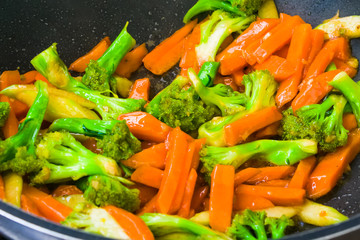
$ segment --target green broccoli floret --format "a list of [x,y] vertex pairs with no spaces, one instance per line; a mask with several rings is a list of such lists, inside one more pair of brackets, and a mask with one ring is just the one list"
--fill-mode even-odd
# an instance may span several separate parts
[[284,140],[308,139],[312,139],[318,142],[320,150],[327,152],[333,152],[337,147],[345,145],[347,141],[347,135],[348,131],[344,128],[342,122],[343,112],[347,102],[345,98],[341,95],[331,94],[322,104],[315,104],[304,106],[296,111],[296,116],[293,115],[291,109],[286,111],[282,120],[281,135]]
[[209,228],[199,224],[186,219],[180,217],[167,215],[163,214],[153,213],[146,213],[141,216],[141,218],[150,229],[153,233],[155,237],[159,237],[174,233],[190,233],[198,237],[197,239],[214,239],[223,240],[230,239],[226,235],[215,231]]
[[236,114],[223,117],[218,117],[214,118],[210,121],[202,125],[199,129],[199,138],[207,138],[207,145],[218,146],[226,146],[224,130],[225,126],[237,120],[250,113],[252,113],[267,107],[275,106],[275,102],[274,98],[278,85],[269,71],[265,70],[261,70],[259,71],[255,71],[243,77],[243,83],[245,87],[245,91],[243,94],[247,100],[245,104],[245,110],[237,113]]
[[125,186],[117,179],[112,177],[101,175],[96,175],[81,179],[77,182],[77,186],[84,192],[85,199],[91,202],[97,206],[104,207],[108,205],[113,205],[131,212],[138,210],[140,205],[139,193],[139,189],[130,189]]
[[214,105],[218,107],[221,111],[223,116],[232,115],[238,112],[245,111],[245,106],[244,106],[247,101],[247,96],[236,91],[233,91],[231,87],[224,84],[218,84],[213,87],[206,87],[202,82],[193,69],[189,69],[188,74],[193,87],[202,100],[208,105]]
[[78,211],[73,211],[61,224],[69,227],[83,230],[88,232],[97,234],[102,235],[106,237],[120,239],[130,239],[124,231],[123,229],[117,222],[105,209],[92,207],[93,208],[84,208]]
[[142,99],[130,99],[132,98],[125,99],[105,96],[100,93],[102,92],[91,90],[82,83],[75,80],[69,73],[67,68],[58,55],[56,48],[56,44],[54,44],[31,60],[31,62],[35,69],[48,79],[50,83],[59,88],[76,94],[96,104],[96,108],[94,110],[99,113],[103,120],[111,120],[116,119],[121,114],[137,111],[143,107],[146,101]]
[[127,31],[127,27],[128,23],[127,22],[123,29],[115,40],[106,51],[97,61],[91,60],[85,71],[82,81],[86,86],[93,90],[101,92],[108,96],[110,91],[116,93],[116,79],[112,76],[121,60],[130,49],[135,45],[135,41],[132,37]]
[[33,104],[30,108],[24,121],[20,124],[18,133],[11,137],[3,141],[0,141],[0,171],[12,170],[20,175],[24,175],[40,169],[42,165],[42,161],[38,159],[35,154],[35,142],[43,120],[49,99],[48,93],[47,84],[38,80],[35,84],[38,90],[38,92]]
[[125,120],[111,120],[107,121],[101,120],[96,120],[73,118],[62,118],[64,119],[59,119],[53,122],[49,128],[49,131],[57,131],[64,130],[68,131],[72,133],[78,133],[97,138],[97,147],[102,149],[102,155],[112,158],[120,163],[121,160],[125,160],[129,158],[133,155],[141,150],[141,142],[135,137],[131,134]]
[[265,225],[268,225],[269,232],[271,233],[271,238],[274,239],[278,239],[282,238],[285,234],[285,231],[288,226],[293,226],[294,224],[294,222],[289,218],[284,215],[283,215],[279,218],[273,218],[267,217],[265,220]]
[[247,15],[256,14],[260,8],[264,1],[265,0],[229,0],[233,6],[235,6],[241,11],[245,12],[246,14]]
[[203,164],[202,172],[206,173],[206,176],[210,176],[213,169],[217,164],[226,165],[232,165],[236,169],[248,160],[252,159],[263,160],[278,165],[292,165],[307,157],[311,156],[317,153],[317,142],[312,140],[303,139],[301,140],[284,141],[278,140],[259,140],[235,146],[231,147],[224,147],[204,146],[200,152],[200,159]]
[[208,121],[214,116],[218,114],[218,110],[216,107],[207,105],[201,100],[199,98],[194,89],[191,87],[186,90],[182,88],[188,83],[188,79],[181,77],[177,77],[172,83],[158,94],[154,98],[146,107],[146,111],[165,123],[171,127],[175,127],[179,126],[183,131],[188,132],[194,131],[199,128],[199,126]]
[[[115,160],[92,152],[86,148],[72,136],[67,132],[53,132],[45,134],[37,146],[36,151],[37,157],[41,160],[45,161],[41,171],[31,178],[31,182],[34,184],[42,184],[67,181],[70,180],[77,180],[84,176],[97,175],[119,176],[120,174],[119,168]],[[127,182],[129,181],[118,177],[118,179]]]
[[3,127],[4,126],[7,119],[9,115],[10,111],[10,104],[7,102],[0,102],[0,127]]
[[195,48],[198,63],[202,64],[208,61],[215,61],[215,57],[218,50],[224,40],[233,32],[240,32],[246,29],[255,19],[255,14],[248,17],[234,17],[228,13],[220,10],[216,10],[210,17],[207,21],[201,24],[201,36],[200,43]]

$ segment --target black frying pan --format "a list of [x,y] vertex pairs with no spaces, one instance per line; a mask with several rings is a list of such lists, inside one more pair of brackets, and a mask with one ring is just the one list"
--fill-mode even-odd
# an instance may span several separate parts
[[[149,50],[183,25],[182,18],[187,11],[197,0],[82,0],[73,1],[71,0],[55,1],[39,0],[35,1],[13,0],[2,0],[0,4],[0,72],[7,70],[13,70],[19,67],[21,74],[31,69],[30,60],[37,54],[55,42],[59,43],[58,48],[59,53],[63,60],[68,65],[78,57],[84,54],[105,36],[109,36],[113,40],[123,27],[126,21],[130,22],[128,29],[138,43],[147,42]],[[344,177],[341,184],[325,197],[318,201],[331,206],[350,217],[348,221],[332,226],[308,230],[288,236],[287,239],[360,239],[360,155],[352,164],[352,171]],[[4,237],[15,239],[103,239],[104,238],[64,227],[29,215],[0,201],[0,232]],[[294,15],[298,14],[314,27],[321,23],[325,19],[331,18],[339,8],[341,16],[360,14],[360,0],[282,0],[277,0],[278,11]],[[168,84],[178,72],[179,68],[175,67],[163,77],[157,77],[144,70],[137,72],[132,79],[144,76],[150,76],[152,84],[151,94],[153,95]],[[360,58],[360,40],[352,40],[353,56]]]

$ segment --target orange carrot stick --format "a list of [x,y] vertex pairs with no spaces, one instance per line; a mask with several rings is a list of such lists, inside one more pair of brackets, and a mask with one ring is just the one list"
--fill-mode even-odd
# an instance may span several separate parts
[[140,216],[144,214],[145,213],[155,213],[156,211],[156,206],[158,194],[156,194],[152,199],[145,204],[142,208],[138,210],[137,215]]
[[250,168],[246,168],[242,170],[241,170],[235,174],[234,183],[235,186],[239,185],[243,183],[249,179],[255,176],[259,173],[261,172],[261,170],[257,168],[253,168],[249,167]]
[[204,185],[206,186],[197,187],[195,188],[193,196],[191,203],[191,209],[193,209],[197,212],[198,211],[200,211],[201,204],[205,198],[209,193],[210,189],[208,185]]
[[335,186],[347,167],[360,151],[360,128],[358,128],[349,133],[347,144],[345,146],[338,148],[335,152],[329,153],[320,161],[311,174],[306,189],[309,197],[315,199],[325,195]]
[[[201,36],[201,22],[194,27],[194,28],[190,35],[186,38],[184,45],[184,51],[181,58],[179,65],[182,69],[184,69],[193,68],[197,73],[199,69],[196,56],[195,46],[199,44]],[[187,77],[187,72],[186,75]]]
[[256,139],[270,138],[275,136],[279,135],[279,128],[281,123],[280,121],[276,121],[278,122],[273,123],[266,127],[258,131],[255,136]]
[[[3,133],[5,138],[8,138],[14,135],[18,132],[18,128],[19,122],[17,119],[14,111],[12,107],[10,110],[10,112],[8,118],[5,123],[5,124],[2,129]],[[10,102],[10,99],[6,96],[2,95],[1,97],[1,101],[3,102],[5,101]]]
[[261,64],[257,64],[253,67],[257,70],[267,70],[274,76],[275,80],[279,82],[285,80],[295,73],[296,69],[296,65],[293,65],[288,61],[284,58],[275,55],[271,55],[271,56]]
[[273,123],[282,119],[282,114],[278,112],[277,108],[275,107],[269,107],[253,113],[251,113],[236,121],[225,126],[224,130],[226,143],[229,146],[233,146],[240,142],[245,141],[249,135]]
[[306,76],[310,66],[315,58],[322,48],[324,43],[324,33],[322,30],[314,29],[311,32],[311,45],[309,54],[304,68],[304,76]]
[[[181,131],[179,126],[170,132],[170,137],[169,148],[166,160],[166,164],[163,177],[159,191],[157,201],[156,208],[159,213],[169,213],[176,195],[177,187],[180,181],[185,181],[185,179],[179,179],[182,175],[183,167],[183,159],[185,159],[188,150],[188,146],[186,134]],[[176,211],[178,210],[174,209],[172,210]]]
[[105,38],[101,40],[98,44],[85,55],[81,57],[76,60],[69,66],[69,70],[75,71],[78,72],[84,72],[90,62],[90,60],[98,60],[105,52],[111,44],[109,37],[105,37]]
[[136,80],[132,86],[131,90],[129,94],[129,98],[136,99],[143,99],[147,101],[149,100],[150,81],[149,78],[142,78],[144,79],[140,79]]
[[4,182],[2,177],[0,174],[0,199],[4,200],[5,198],[5,191]]
[[4,71],[0,76],[0,91],[4,89],[9,86],[16,84],[20,84],[21,82],[20,78],[21,80],[20,74],[18,70],[13,70],[15,71]]
[[196,170],[197,170],[198,167],[200,162],[200,157],[199,153],[201,149],[205,144],[206,142],[206,138],[201,138],[203,139],[198,139],[194,140],[194,152],[192,160],[191,167],[192,168]]
[[184,43],[185,38],[193,29],[197,23],[197,20],[193,20],[177,31],[173,35],[166,39],[162,42],[154,49],[144,57],[143,62],[145,67],[153,73],[157,75],[161,75],[168,70],[177,63],[180,59],[182,54],[182,50]]
[[337,42],[336,43],[337,48],[335,54],[335,58],[336,58],[343,61],[347,61],[351,56],[351,52],[349,42],[349,40],[343,37],[340,37],[332,40]]
[[290,188],[276,187],[267,186],[247,185],[242,184],[242,185],[237,186],[235,192],[237,196],[246,195],[251,195],[265,198],[271,201],[274,205],[289,206],[293,206],[300,205],[304,202],[305,196],[305,190],[303,189]]
[[144,184],[144,185],[159,189],[162,181],[164,172],[160,169],[149,166],[142,166],[138,168],[132,173],[131,178],[132,181]]
[[41,217],[43,217],[39,210],[38,209],[35,204],[30,198],[23,194],[21,196],[21,209],[23,209],[25,211]]
[[29,71],[22,75],[21,76],[20,81],[21,79],[21,84],[30,84],[35,82],[35,76],[36,76],[38,72],[36,70],[32,70],[30,71]]
[[348,74],[350,78],[354,78],[355,77],[357,73],[357,69],[352,67],[353,66],[348,65],[345,61],[335,58],[334,57],[333,62],[337,69],[344,71]]
[[343,115],[343,125],[346,130],[350,131],[355,129],[356,127],[357,129],[357,123],[355,115],[351,113],[347,113]]
[[153,145],[152,147],[145,149],[140,152],[135,154],[127,160],[122,160],[122,164],[131,168],[136,169],[142,166],[150,166],[155,168],[164,169],[165,167],[165,160],[167,152],[164,142],[159,144]]
[[182,201],[181,206],[178,212],[178,215],[182,217],[187,218],[189,217],[190,211],[191,202],[193,195],[197,178],[197,173],[195,169],[191,169],[190,173],[187,180],[184,195]]
[[256,196],[241,194],[236,194],[235,198],[234,199],[234,206],[233,206],[236,211],[248,209],[253,210],[259,210],[268,208],[276,206],[272,203],[272,202],[265,198]]
[[272,180],[287,178],[288,177],[295,172],[295,167],[291,166],[276,166],[272,167],[268,167],[258,168],[261,172],[246,181],[247,184],[256,184],[267,181]]
[[60,185],[53,191],[52,196],[54,197],[67,196],[77,194],[83,194],[83,192],[78,188],[74,185]]
[[137,70],[138,70],[142,63],[143,58],[148,54],[148,51],[146,47],[145,42],[126,54],[120,62],[115,72],[120,76],[127,78],[130,78],[131,74]]
[[262,182],[256,185],[259,186],[267,186],[280,187],[287,188],[290,182],[290,180],[282,179],[274,179],[276,180],[265,181],[267,182]]
[[[291,45],[285,45],[285,46],[280,49],[280,50],[277,51],[272,55],[276,55],[280,57],[285,58],[288,56],[289,46]],[[295,32],[294,33],[295,35]]]
[[54,87],[45,77],[38,72],[35,76],[35,80],[39,80],[44,82],[48,84],[49,87]]
[[238,87],[242,86],[243,85],[242,82],[244,74],[244,72],[241,68],[240,70],[236,70],[238,71],[232,73],[232,75],[231,75],[234,81]]
[[110,205],[103,208],[114,218],[124,231],[129,238],[135,240],[153,240],[155,239],[152,233],[143,220],[139,217],[127,211]]
[[29,106],[22,102],[18,100],[14,99],[10,99],[10,104],[16,115],[17,119],[20,119],[25,118],[27,113],[29,109]]
[[305,188],[305,187],[310,175],[316,164],[316,159],[314,156],[310,156],[312,157],[309,157],[300,161],[297,167],[294,175],[292,178],[288,187],[291,188]]
[[213,229],[224,233],[231,224],[231,219],[233,203],[234,187],[234,182],[235,168],[230,165],[216,165],[211,175],[211,186],[209,206],[209,225]]
[[167,136],[171,129],[172,128],[160,121],[151,115],[145,112],[135,112],[131,113],[123,114],[118,117],[118,120],[125,120],[132,134],[139,139],[151,141],[156,142],[164,142]]

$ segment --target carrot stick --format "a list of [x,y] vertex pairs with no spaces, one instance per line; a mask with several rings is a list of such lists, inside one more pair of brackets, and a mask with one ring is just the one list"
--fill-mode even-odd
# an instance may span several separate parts
[[[186,134],[181,131],[179,126],[170,132],[170,139],[169,148],[166,160],[166,164],[163,177],[159,191],[157,201],[156,208],[159,213],[169,213],[176,195],[177,187],[180,181],[185,181],[185,179],[179,179],[182,175],[183,167],[183,161],[186,157],[188,146]],[[179,209],[174,209],[172,210],[176,211]]]
[[156,142],[164,142],[167,136],[171,129],[172,128],[160,121],[151,115],[145,112],[135,112],[131,113],[123,114],[118,117],[118,120],[125,120],[128,126],[130,131],[133,135],[139,139],[151,141]]
[[156,206],[158,194],[156,194],[152,199],[145,204],[142,208],[138,210],[137,215],[140,216],[144,214],[145,213],[155,213],[156,211]]
[[209,186],[205,185],[206,186],[196,187],[195,188],[193,196],[191,203],[191,209],[193,209],[197,212],[200,211],[201,204],[206,196],[208,195],[210,190]]
[[142,166],[150,166],[155,168],[164,169],[165,167],[165,160],[167,152],[164,142],[159,144],[153,145],[152,147],[145,149],[140,152],[135,154],[127,160],[123,160],[122,163],[126,166],[131,168],[136,169]]
[[203,139],[198,139],[194,140],[194,152],[192,160],[191,167],[192,168],[196,170],[197,170],[198,167],[200,162],[200,157],[199,153],[201,149],[205,144],[206,142],[206,138],[201,138]]
[[256,139],[270,138],[275,136],[279,135],[278,131],[281,123],[280,121],[277,121],[258,131],[255,136]]
[[354,78],[355,77],[357,73],[357,69],[352,67],[353,66],[348,65],[345,61],[335,58],[334,57],[333,62],[337,69],[344,71],[348,74],[350,78]]
[[253,210],[259,210],[273,207],[275,206],[272,202],[265,198],[256,196],[241,194],[236,194],[235,198],[234,199],[234,206],[233,206],[236,211],[248,209]]
[[132,86],[131,90],[129,94],[129,98],[136,99],[143,99],[147,101],[149,100],[150,81],[149,78],[142,78],[144,79],[140,79],[136,80]]
[[294,112],[304,106],[318,103],[319,102],[333,89],[332,86],[328,85],[328,82],[332,80],[337,74],[341,72],[341,70],[331,70],[333,71],[326,72],[319,75],[311,81],[307,83],[305,83],[304,87],[300,89],[300,91],[293,101],[291,105]]
[[[17,119],[14,111],[12,107],[10,110],[10,112],[8,118],[5,123],[5,124],[2,129],[3,133],[5,138],[8,138],[14,135],[18,132],[18,128],[19,122]],[[6,96],[2,95],[1,97],[1,101],[5,101],[10,102],[10,99]]]
[[142,63],[143,58],[148,54],[148,51],[146,47],[145,42],[126,54],[120,62],[115,72],[120,76],[127,78],[130,78],[131,74],[137,70],[138,70]]
[[0,174],[0,199],[4,200],[5,198],[5,191],[3,178]]
[[304,70],[304,76],[306,75],[308,71],[310,66],[315,58],[322,48],[324,43],[324,33],[322,30],[314,29],[311,32],[311,48],[305,65]]
[[326,194],[331,191],[343,174],[347,167],[360,151],[360,129],[358,128],[349,133],[347,144],[344,146],[339,148],[333,152],[328,154],[320,161],[311,174],[306,189],[309,197],[315,199],[320,197]]
[[164,172],[160,169],[149,166],[142,166],[138,168],[132,173],[131,178],[132,181],[144,184],[144,185],[159,189],[161,182],[162,181]]
[[21,80],[20,74],[18,70],[13,70],[15,71],[4,71],[0,76],[0,91],[8,87],[9,86],[16,84],[20,84],[21,82],[20,78]]
[[294,175],[292,178],[288,187],[291,188],[300,188],[304,189],[311,173],[314,168],[316,164],[316,159],[314,156],[310,156],[312,157],[309,157],[300,161],[297,167]]
[[336,58],[343,61],[347,61],[351,56],[351,52],[349,42],[349,40],[343,37],[340,37],[332,40],[336,42],[336,44],[337,48],[335,54],[335,58]]
[[54,197],[67,196],[77,194],[83,194],[83,192],[78,188],[74,185],[60,185],[53,191],[52,196]]
[[109,37],[105,37],[92,49],[85,55],[81,57],[76,60],[69,66],[69,70],[75,71],[78,72],[84,72],[90,62],[90,60],[98,60],[105,52],[111,44]]
[[267,70],[274,76],[275,80],[279,82],[285,80],[295,73],[296,69],[296,65],[293,65],[288,61],[284,58],[275,55],[271,55],[267,60],[260,64],[257,64],[253,67],[257,70]]
[[180,59],[182,54],[182,50],[184,43],[185,38],[193,29],[197,23],[197,20],[193,20],[177,31],[173,35],[166,39],[162,42],[143,58],[144,65],[148,70],[157,75],[160,75],[164,73],[177,63]]
[[23,194],[21,196],[21,208],[25,211],[41,217],[43,217],[39,210],[37,208],[35,204],[30,198]]
[[35,76],[35,80],[39,80],[44,82],[48,84],[49,87],[54,87],[45,77],[38,72]]
[[232,73],[231,75],[234,81],[238,87],[239,87],[243,85],[242,82],[244,74],[244,72],[241,68],[240,70],[238,70]]
[[227,125],[224,127],[226,144],[229,146],[233,146],[240,142],[245,141],[248,137],[248,136],[257,131],[269,125],[282,119],[282,114],[278,112],[277,108],[275,107],[269,107],[253,113],[251,113],[238,120]]
[[181,57],[181,59],[179,65],[182,69],[186,69],[186,73],[188,68],[193,68],[197,73],[199,69],[199,67],[197,61],[195,47],[199,44],[201,36],[201,22],[194,27],[194,28],[190,35],[186,37],[186,39],[184,43],[184,51]]
[[256,184],[267,181],[272,180],[287,178],[288,177],[295,172],[295,167],[291,166],[276,166],[272,167],[268,167],[258,168],[261,172],[246,181],[247,184]]
[[197,174],[196,170],[192,168],[188,177],[186,184],[184,195],[182,201],[181,206],[178,212],[178,215],[182,217],[187,218],[189,217],[190,211],[191,202],[193,195],[197,178]]
[[129,238],[135,240],[153,240],[155,239],[152,233],[143,220],[139,217],[127,211],[110,205],[103,208],[114,218],[124,231]]
[[259,186],[267,186],[280,187],[287,188],[290,182],[290,180],[280,179],[273,179],[275,180],[265,181],[267,182],[262,182],[258,184],[255,185]]
[[209,225],[213,229],[224,233],[231,224],[231,219],[233,203],[234,187],[234,182],[235,168],[230,165],[216,165],[211,175],[211,186],[209,206]]
[[305,189],[288,188],[278,187],[250,185],[246,185],[242,184],[242,185],[237,186],[235,192],[236,196],[247,195],[251,195],[265,198],[271,201],[274,205],[289,206],[293,206],[300,205],[304,202],[305,196]]
[[[291,45],[285,45],[285,46],[280,49],[280,50],[277,51],[272,55],[276,55],[280,57],[285,58],[288,56],[289,46]],[[295,35],[295,32],[294,33]]]
[[279,24],[279,19],[262,19],[252,23],[246,30],[225,49],[216,56],[216,61],[220,61],[220,65],[219,72],[223,75],[228,75],[233,73],[245,67],[247,63],[242,55],[243,50],[252,42],[262,37],[269,31]]
[[10,99],[10,104],[17,118],[20,119],[25,118],[27,113],[29,109],[29,106],[26,104],[18,100],[14,99]]
[[243,183],[249,179],[255,176],[259,173],[261,172],[261,170],[257,168],[253,168],[249,167],[250,168],[246,168],[242,170],[241,170],[235,174],[234,183],[235,186],[239,185]]
[[343,125],[346,130],[350,131],[355,129],[356,127],[357,129],[357,123],[355,115],[351,113],[347,113],[343,115]]
[[35,82],[35,76],[36,76],[38,72],[35,70],[31,70],[20,76],[21,84],[30,84]]
[[52,221],[60,223],[60,222],[64,221],[67,216],[72,212],[72,209],[54,199],[53,197],[41,191],[36,188],[24,184],[23,193],[26,196],[35,203],[36,206],[42,215],[46,218]]

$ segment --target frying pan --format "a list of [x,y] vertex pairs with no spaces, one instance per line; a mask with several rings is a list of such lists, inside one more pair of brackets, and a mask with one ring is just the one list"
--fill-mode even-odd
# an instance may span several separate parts
[[[130,24],[127,30],[140,43],[146,42],[149,50],[183,25],[182,18],[187,10],[194,4],[195,0],[94,0],[68,0],[58,1],[40,0],[36,1],[24,0],[2,0],[0,6],[0,71],[19,69],[21,73],[31,70],[30,60],[37,54],[55,42],[59,43],[58,50],[61,57],[67,65],[88,51],[105,36],[109,36],[114,39],[128,20]],[[360,225],[360,155],[353,162],[351,172],[344,177],[339,185],[329,194],[318,201],[331,206],[350,217],[348,221],[328,227],[310,229],[304,225],[305,230],[285,237],[290,239],[359,239]],[[105,238],[61,226],[33,216],[0,201],[0,233],[4,238],[19,239],[104,239]],[[325,19],[331,18],[339,8],[341,16],[360,14],[360,0],[277,0],[278,11],[294,15],[299,15],[314,27],[321,23]],[[155,76],[143,69],[134,74],[133,79],[145,76],[149,77],[152,85],[151,92],[152,96],[167,85],[178,73],[179,69],[175,67],[162,77]],[[360,39],[351,41],[354,56],[360,58]]]

